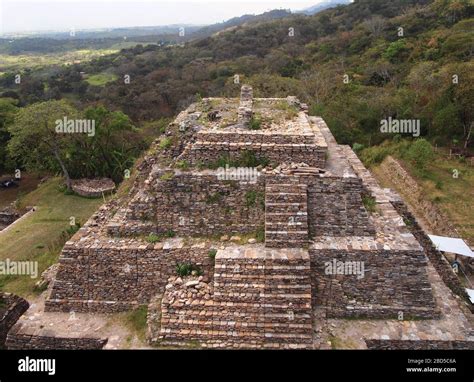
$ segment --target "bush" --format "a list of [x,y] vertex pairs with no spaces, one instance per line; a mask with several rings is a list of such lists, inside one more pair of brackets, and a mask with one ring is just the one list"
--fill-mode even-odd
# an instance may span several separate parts
[[263,208],[264,206],[264,196],[262,193],[251,190],[251,191],[246,192],[245,196],[246,202],[246,206],[249,207],[254,207],[257,205],[257,201],[261,203],[259,203]]
[[175,232],[171,230],[169,230],[164,233],[160,234],[151,233],[147,236],[145,240],[150,243],[156,243],[161,241],[165,238],[171,238],[176,236]]
[[150,233],[146,239],[146,241],[153,244],[159,242],[161,239],[162,238],[158,235],[153,233]]
[[184,161],[177,161],[176,164],[177,167],[182,170],[186,170],[190,167],[188,162]]
[[365,195],[362,197],[362,201],[364,206],[368,212],[372,213],[376,211],[376,199],[370,196]]
[[382,146],[375,146],[365,149],[361,153],[361,159],[365,166],[368,167],[381,163],[390,153],[389,148]]
[[193,264],[189,263],[178,263],[176,266],[176,272],[178,276],[183,277],[192,275],[196,275],[199,276],[203,274],[202,270],[197,266]]
[[76,222],[74,225],[72,225],[66,229],[67,234],[69,234],[71,236],[75,234],[80,228],[81,226],[80,224]]
[[159,147],[162,149],[166,149],[170,147],[171,147],[172,143],[171,139],[167,137],[160,139]]
[[258,241],[256,242],[263,243],[265,240],[265,231],[264,227],[262,227],[258,229],[255,234],[255,239]]
[[252,130],[260,130],[261,128],[261,119],[257,117],[252,117],[249,128]]
[[425,169],[427,164],[434,158],[434,154],[433,149],[430,143],[426,140],[422,138],[423,139],[418,139],[414,142],[412,144],[408,150],[406,154],[407,159],[411,161],[417,168],[422,170]]
[[400,39],[391,43],[386,50],[383,55],[383,59],[384,58],[392,62],[395,62],[395,60],[400,58],[401,55],[407,51],[407,45],[405,40],[404,39]]
[[352,148],[355,153],[358,153],[364,149],[366,147],[362,144],[356,143],[354,143]]
[[209,258],[214,261],[215,261],[216,253],[217,255],[217,250],[215,249],[210,249],[208,253]]
[[160,178],[160,180],[165,181],[167,181],[173,179],[174,175],[174,173],[172,172],[166,172],[168,173],[164,173]]

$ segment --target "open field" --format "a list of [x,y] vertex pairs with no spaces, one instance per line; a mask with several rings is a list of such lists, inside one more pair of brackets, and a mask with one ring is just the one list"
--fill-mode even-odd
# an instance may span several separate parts
[[[38,274],[57,261],[61,248],[68,236],[65,232],[70,226],[70,217],[75,217],[77,223],[83,224],[104,201],[100,199],[89,199],[74,195],[66,195],[59,189],[61,182],[60,178],[52,178],[39,186],[36,190],[20,198],[20,207],[31,206],[37,206],[37,211],[16,224],[12,229],[0,235],[0,259],[38,261]],[[34,284],[39,280],[26,276],[0,276],[0,288],[5,291],[9,291],[27,297],[34,292]]]
[[[5,72],[19,70],[27,68],[34,68],[45,67],[51,65],[69,65],[80,62],[89,61],[95,58],[119,52],[122,49],[130,48],[140,43],[141,42],[124,41],[119,43],[116,43],[105,49],[88,49],[72,50],[64,52],[52,53],[37,53],[14,55],[0,54],[0,75]],[[144,46],[150,43],[143,43]]]
[[85,79],[90,85],[97,86],[104,86],[108,83],[114,81],[118,78],[115,74],[109,73],[98,73],[100,74],[91,75],[86,77]]

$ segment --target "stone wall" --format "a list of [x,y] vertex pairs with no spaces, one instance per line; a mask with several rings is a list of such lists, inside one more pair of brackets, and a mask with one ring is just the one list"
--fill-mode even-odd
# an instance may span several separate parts
[[323,236],[375,236],[375,231],[374,227],[369,220],[367,211],[364,207],[362,200],[363,187],[359,178],[353,177],[322,177],[313,180],[308,188],[308,207],[309,229],[310,237]]
[[230,143],[234,144],[241,144],[250,143],[253,145],[272,144],[276,145],[287,144],[298,144],[315,145],[315,135],[312,133],[302,133],[298,134],[260,130],[244,130],[226,129],[224,130],[202,130],[196,133],[196,141],[220,144]]
[[[422,251],[389,251],[381,249],[372,251],[329,249],[321,250],[310,249],[312,275],[313,295],[315,299],[315,304],[325,306],[327,317],[338,318],[398,318],[399,312],[403,312],[404,318],[437,318],[439,315],[426,272],[427,259]],[[326,263],[333,263],[334,260],[344,262],[364,262],[365,275],[360,279],[357,274],[351,274],[340,275],[326,274]]]
[[162,293],[169,277],[176,275],[176,264],[181,263],[191,263],[199,266],[208,278],[212,273],[212,263],[209,257],[209,248],[200,247],[194,248],[184,248],[177,244],[175,248],[168,248],[167,244],[160,243],[145,245],[131,245],[127,247],[88,246],[84,249],[66,245],[60,257],[60,267],[50,296],[46,303],[45,311],[108,312],[123,311],[148,302],[152,296]]
[[14,208],[9,207],[0,211],[0,231],[7,227],[14,222],[21,216],[19,212],[14,209]]
[[210,164],[215,162],[220,158],[229,158],[232,160],[238,160],[244,151],[251,152],[260,160],[267,160],[273,164],[279,164],[285,162],[292,162],[305,163],[312,167],[324,168],[325,164],[326,149],[309,144],[300,144],[286,143],[282,144],[266,143],[252,143],[248,142],[236,143],[225,142],[221,143],[197,142],[187,147],[179,159],[187,162],[191,165],[196,166],[202,164]]
[[6,338],[9,331],[15,324],[21,316],[29,307],[29,303],[24,299],[18,296],[10,294],[0,292],[0,349],[4,348]]
[[264,226],[264,208],[263,204],[264,182],[264,176],[256,177],[255,183],[232,180],[219,180],[216,173],[186,172],[175,173],[170,179],[163,180],[163,176],[174,173],[161,170],[153,174],[151,182],[148,189],[137,193],[127,209],[126,215],[121,226],[110,227],[109,233],[122,235],[156,233],[172,231],[179,235],[188,236],[214,236],[219,234],[252,233]]
[[98,350],[103,348],[107,344],[107,339],[93,338],[82,338],[46,336],[30,334],[20,333],[22,326],[21,324],[16,324],[9,333],[7,338],[6,345],[7,349],[12,350],[82,350]]
[[474,341],[452,341],[430,340],[387,340],[365,339],[368,349],[373,350],[474,350]]

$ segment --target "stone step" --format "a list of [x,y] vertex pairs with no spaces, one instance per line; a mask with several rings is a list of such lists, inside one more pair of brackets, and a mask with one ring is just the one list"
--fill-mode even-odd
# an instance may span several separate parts
[[265,245],[269,248],[281,248],[279,249],[288,248],[301,248],[306,246],[307,245],[307,241],[295,240],[266,240]]
[[246,249],[229,248],[227,252],[218,253],[216,257],[214,280],[214,290],[210,300],[200,300],[178,307],[162,308],[162,338],[164,342],[182,344],[191,339],[202,343],[207,347],[224,347],[237,348],[248,347],[273,349],[312,348],[312,319],[311,271],[308,251],[299,249],[267,250],[263,252],[250,252]]
[[307,211],[307,203],[301,201],[297,202],[285,202],[275,203],[265,201],[265,211],[267,211],[271,213],[278,212],[282,212],[287,213],[285,212],[302,211]]
[[307,198],[306,194],[294,193],[272,193],[266,192],[265,197],[265,202],[266,204],[273,203],[273,204],[280,203],[301,203],[301,201],[306,200],[307,200]]

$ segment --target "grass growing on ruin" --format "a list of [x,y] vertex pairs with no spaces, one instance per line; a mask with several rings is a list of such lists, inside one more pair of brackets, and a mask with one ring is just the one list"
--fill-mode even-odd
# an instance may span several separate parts
[[246,192],[245,196],[246,202],[246,206],[249,207],[254,207],[258,205],[263,208],[265,207],[265,197],[264,193],[252,190],[247,192]]
[[131,330],[133,334],[134,334],[142,341],[145,339],[147,326],[147,319],[148,309],[146,305],[142,305],[131,311],[126,313],[124,319],[125,326]]
[[176,265],[176,274],[181,277],[192,276],[190,275],[197,276],[201,276],[203,273],[202,269],[198,266],[194,264],[190,263],[179,263],[177,264]]
[[[36,206],[38,210],[19,222],[8,231],[0,235],[0,260],[8,259],[22,261],[38,261],[38,277],[48,267],[57,261],[61,249],[68,236],[63,233],[70,228],[70,217],[75,217],[76,222],[85,222],[97,209],[103,203],[103,199],[89,199],[74,195],[66,195],[60,191],[61,178],[52,178],[42,184],[34,191],[20,198],[19,202],[20,208],[27,206]],[[33,279],[29,276],[0,276],[0,289],[27,297],[34,292],[34,285],[39,279]]]
[[364,206],[369,213],[374,213],[376,210],[376,199],[370,196],[365,195],[362,197],[362,201]]
[[145,241],[147,241],[149,243],[154,244],[162,241],[167,238],[172,238],[176,236],[176,234],[174,231],[170,230],[160,234],[152,233],[145,237]]
[[295,106],[291,105],[286,101],[279,101],[276,105],[276,110],[280,110],[285,112],[285,117],[287,120],[291,120],[297,116],[298,114],[298,110]]

